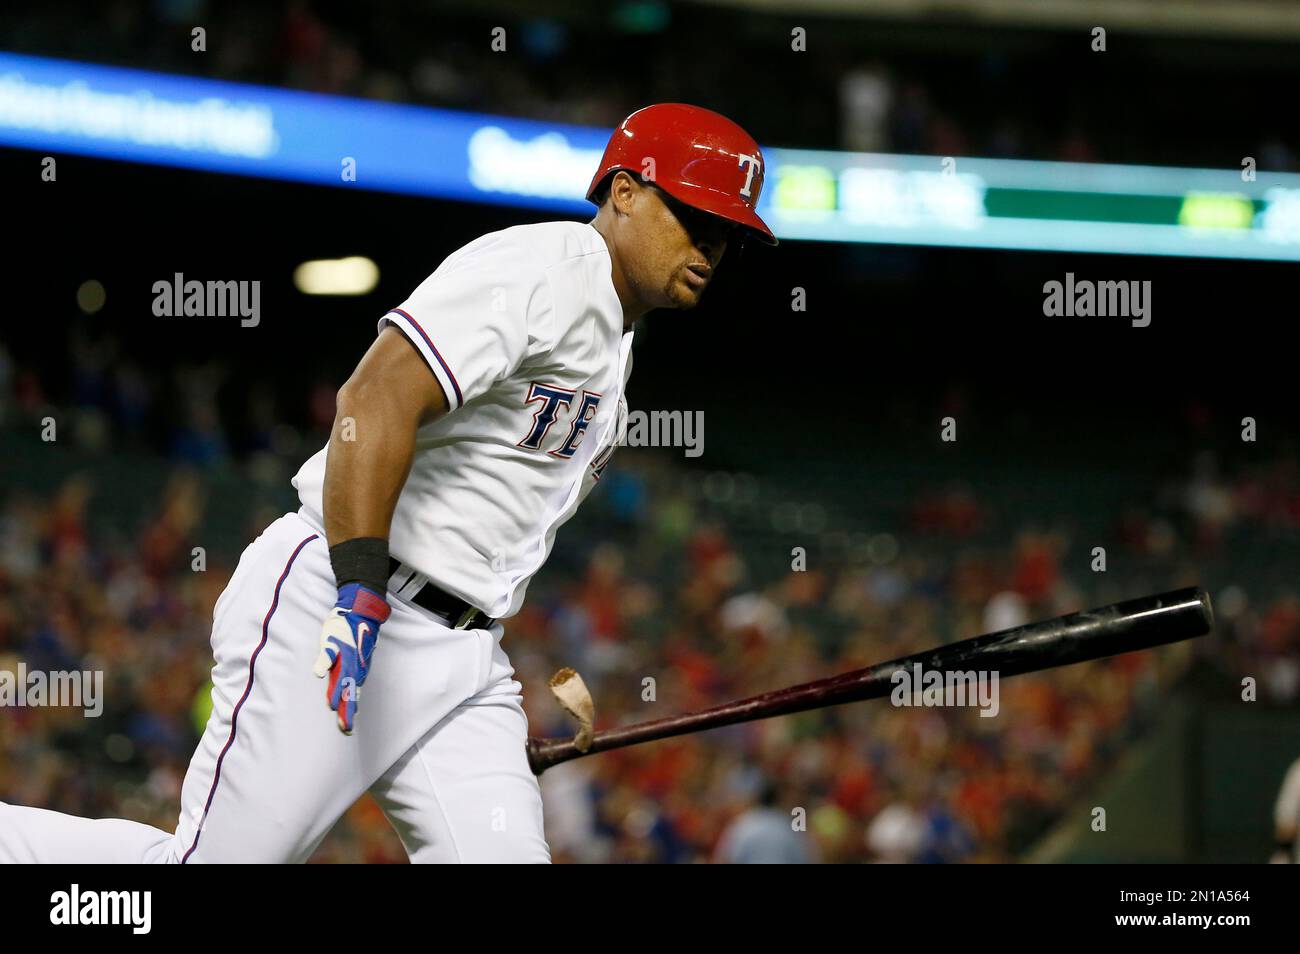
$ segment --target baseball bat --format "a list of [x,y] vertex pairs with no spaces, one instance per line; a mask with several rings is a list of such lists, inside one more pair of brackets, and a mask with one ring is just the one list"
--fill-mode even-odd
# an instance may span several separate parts
[[717,727],[890,695],[894,672],[913,669],[918,663],[924,671],[997,671],[999,678],[1033,672],[1193,638],[1209,633],[1214,620],[1209,596],[1198,586],[1135,599],[967,639],[858,670],[718,705],[709,709],[597,732],[586,749],[580,751],[571,738],[529,738],[526,746],[531,768],[537,776],[553,765],[585,755]]

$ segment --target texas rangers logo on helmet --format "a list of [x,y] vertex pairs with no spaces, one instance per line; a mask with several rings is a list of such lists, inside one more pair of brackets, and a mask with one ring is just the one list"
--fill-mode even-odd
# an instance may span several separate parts
[[761,175],[762,171],[760,158],[756,155],[738,154],[738,165],[746,169],[746,176],[744,184],[738,192],[741,196],[747,199],[751,198],[751,191],[753,179],[756,171]]

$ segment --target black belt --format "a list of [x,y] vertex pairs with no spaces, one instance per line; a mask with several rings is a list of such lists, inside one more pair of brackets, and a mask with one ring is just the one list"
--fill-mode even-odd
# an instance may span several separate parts
[[[456,629],[477,629],[490,627],[496,621],[473,605],[446,592],[429,581],[412,596],[408,597],[410,601],[434,613],[442,616]],[[390,577],[395,574],[402,565],[400,561],[390,556],[389,565]]]

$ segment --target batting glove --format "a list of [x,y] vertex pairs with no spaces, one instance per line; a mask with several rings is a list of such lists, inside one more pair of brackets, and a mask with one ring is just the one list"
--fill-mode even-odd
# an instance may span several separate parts
[[339,588],[338,601],[324,621],[320,638],[320,651],[313,672],[319,678],[329,677],[326,694],[327,704],[337,715],[338,728],[345,734],[352,734],[360,689],[368,674],[380,627],[389,617],[391,609],[384,596],[357,583],[349,583]]

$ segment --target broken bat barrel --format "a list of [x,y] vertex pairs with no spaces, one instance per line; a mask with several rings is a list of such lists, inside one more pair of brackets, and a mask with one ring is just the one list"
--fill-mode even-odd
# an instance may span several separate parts
[[716,727],[890,695],[893,688],[893,673],[920,665],[923,670],[998,672],[999,678],[1048,669],[1198,637],[1210,631],[1214,619],[1209,597],[1203,590],[1194,587],[1122,602],[964,640],[862,669],[728,703],[698,712],[597,732],[586,752],[580,752],[570,738],[528,739],[526,752],[536,775],[555,764],[580,756]]

